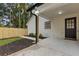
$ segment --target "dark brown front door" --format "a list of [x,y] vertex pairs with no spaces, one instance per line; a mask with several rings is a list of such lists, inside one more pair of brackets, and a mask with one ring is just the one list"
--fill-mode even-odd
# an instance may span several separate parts
[[71,17],[73,18],[66,18],[65,21],[65,38],[73,40],[76,40],[76,17]]

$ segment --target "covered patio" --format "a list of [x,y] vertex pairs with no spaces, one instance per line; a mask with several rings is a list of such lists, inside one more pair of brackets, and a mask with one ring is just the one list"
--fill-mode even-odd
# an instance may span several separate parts
[[79,56],[79,41],[73,41],[61,39],[53,38],[46,38],[48,39],[40,40],[38,43],[38,44],[33,45],[29,47],[19,51],[8,56]]
[[[78,36],[79,32],[79,18],[78,20],[79,16],[79,10],[78,12],[79,8],[79,4],[69,4],[57,3],[59,4],[55,3],[57,4],[44,4],[38,7],[36,10],[38,10],[41,12],[38,14],[34,14],[36,18],[35,17],[36,23],[35,22],[36,29],[35,27],[36,31],[35,30],[36,34],[36,38],[35,43],[38,43],[34,45],[29,47],[30,48],[26,48],[22,50],[15,53],[11,54],[11,56],[78,56],[79,54],[79,34]],[[41,40],[39,38],[39,28],[40,30],[39,25],[39,20],[40,20],[39,16],[43,17],[47,19],[51,22],[51,26],[50,30],[52,30],[47,34],[50,34],[50,37],[46,38],[47,39]],[[77,27],[76,30],[76,31],[77,32],[72,31],[71,32],[69,35],[69,36],[66,36],[66,32],[65,28],[66,29],[66,25],[65,20],[68,19],[69,19],[69,20],[73,18],[74,17],[76,17],[76,23],[74,27],[73,26],[69,27],[67,27],[67,29],[72,29],[76,27]],[[75,36],[70,37],[72,33],[73,32],[73,35],[75,32]],[[74,38],[76,39],[75,41],[73,40]],[[66,38],[67,37],[67,40],[65,40]],[[70,21],[69,25],[71,23]]]

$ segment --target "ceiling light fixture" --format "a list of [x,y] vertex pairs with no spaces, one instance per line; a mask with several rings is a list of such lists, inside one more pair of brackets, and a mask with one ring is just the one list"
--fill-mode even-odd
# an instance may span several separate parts
[[60,11],[57,13],[61,15],[61,14],[64,12]]

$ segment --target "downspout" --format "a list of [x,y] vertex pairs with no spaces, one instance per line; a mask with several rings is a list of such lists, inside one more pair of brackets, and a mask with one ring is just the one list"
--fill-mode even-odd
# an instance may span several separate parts
[[36,8],[34,7],[38,7],[42,5],[43,4],[45,3],[36,3],[36,4],[29,8],[27,11],[30,11],[35,17],[36,25],[36,29],[35,27],[36,31],[36,39],[35,43],[37,44],[37,43],[39,39],[39,15],[37,14],[32,13],[32,10]]
[[35,17],[36,29],[35,27],[36,31],[36,37],[35,44],[36,42],[36,45],[39,40],[39,15],[37,15],[31,12]]

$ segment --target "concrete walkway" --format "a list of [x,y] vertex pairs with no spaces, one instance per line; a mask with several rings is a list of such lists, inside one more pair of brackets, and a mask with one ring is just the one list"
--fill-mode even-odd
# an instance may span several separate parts
[[19,51],[8,56],[79,56],[79,41],[66,40],[62,39],[50,38],[46,38],[48,39],[40,40],[38,44],[33,45],[29,47]]

